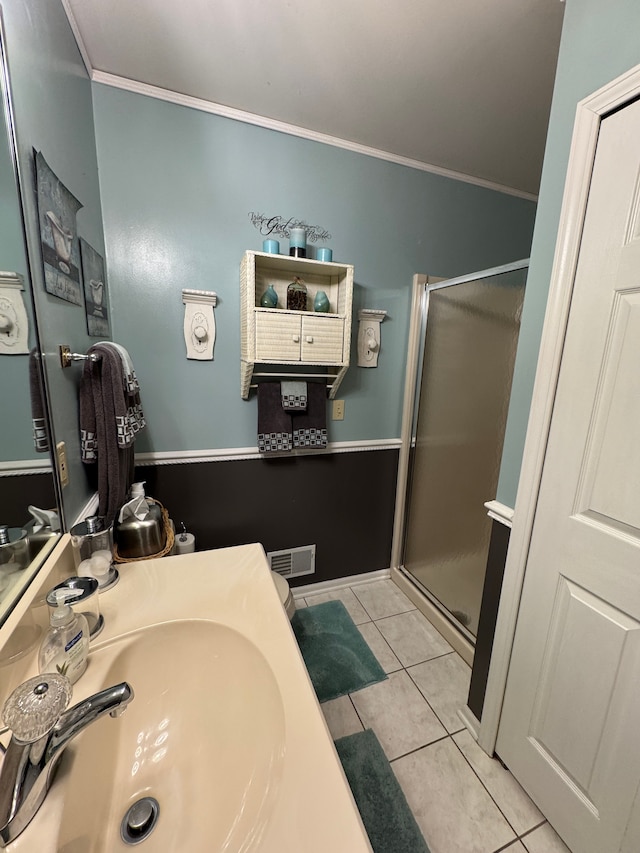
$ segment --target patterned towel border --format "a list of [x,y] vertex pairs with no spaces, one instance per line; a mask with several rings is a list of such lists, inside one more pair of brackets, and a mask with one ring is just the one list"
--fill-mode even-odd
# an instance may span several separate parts
[[262,453],[290,451],[292,448],[291,433],[280,432],[280,433],[273,432],[271,433],[258,433],[258,450]]
[[289,411],[306,411],[307,405],[307,395],[298,395],[282,394],[282,405],[284,410]]
[[314,448],[327,448],[327,429],[321,429],[309,428],[307,429],[293,429],[293,448],[309,447]]
[[307,382],[299,380],[283,380],[280,385],[282,408],[286,411],[298,412],[307,410],[308,397]]

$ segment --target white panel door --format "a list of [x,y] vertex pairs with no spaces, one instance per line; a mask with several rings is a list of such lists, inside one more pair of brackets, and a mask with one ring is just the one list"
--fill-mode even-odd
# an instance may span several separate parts
[[574,853],[613,853],[637,848],[627,832],[638,831],[639,820],[631,820],[640,779],[640,101],[602,120],[552,420],[496,750]]

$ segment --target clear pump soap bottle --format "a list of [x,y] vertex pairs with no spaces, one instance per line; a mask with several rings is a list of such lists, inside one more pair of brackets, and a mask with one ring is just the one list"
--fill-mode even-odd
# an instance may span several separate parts
[[86,670],[90,636],[88,624],[84,615],[74,612],[66,602],[78,596],[77,590],[62,589],[53,591],[56,604],[50,615],[51,626],[42,643],[39,655],[39,673],[56,672],[65,676],[74,684]]

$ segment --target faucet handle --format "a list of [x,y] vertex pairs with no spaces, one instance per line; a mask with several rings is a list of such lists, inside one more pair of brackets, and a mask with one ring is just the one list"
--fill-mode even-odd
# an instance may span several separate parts
[[15,738],[24,743],[33,743],[49,732],[70,703],[72,692],[71,682],[67,677],[53,673],[44,673],[26,681],[17,687],[7,699],[3,708],[2,717],[4,724],[10,728]]

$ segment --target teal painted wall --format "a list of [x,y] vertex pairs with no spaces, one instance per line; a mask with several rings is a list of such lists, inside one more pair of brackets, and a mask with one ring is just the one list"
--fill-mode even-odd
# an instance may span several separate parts
[[93,118],[91,85],[62,5],[58,0],[3,0],[2,4],[14,106],[19,160],[35,301],[48,384],[52,405],[55,440],[66,441],[71,484],[63,493],[66,520],[71,523],[93,492],[80,459],[77,402],[80,367],[64,371],[60,368],[57,347],[66,342],[76,351],[86,351],[93,341],[87,336],[84,306],[73,305],[45,293],[40,253],[38,218],[33,175],[33,148],[41,150],[51,168],[83,205],[77,216],[78,233],[100,252],[104,250]]
[[[136,444],[136,450],[177,451],[256,446],[256,401],[242,401],[239,392],[239,265],[245,249],[261,249],[262,237],[250,222],[249,212],[296,217],[329,230],[335,260],[354,263],[356,285],[354,318],[359,307],[387,309],[378,369],[361,369],[355,366],[356,319],[353,328],[352,364],[338,394],[346,401],[345,421],[329,423],[331,441],[397,438],[400,434],[411,282],[415,272],[451,277],[528,257],[535,211],[531,202],[365,156],[94,83],[94,110],[114,338],[129,348],[141,382],[143,406],[150,426]],[[216,290],[219,300],[216,315],[218,333],[213,362],[188,361],[184,355],[182,288]]]
[[[28,355],[0,355],[0,399],[4,402],[0,407],[0,461],[12,462],[37,458],[33,442],[28,377]],[[2,111],[0,109],[0,270],[20,273],[25,281],[23,300],[28,315],[29,329],[29,345],[33,345],[35,339],[29,282],[23,238],[21,212],[12,157]]]
[[636,0],[568,0],[565,15],[538,206],[527,285],[497,499],[509,506],[514,506],[517,488],[554,253],[564,186],[577,103],[640,62],[640,3]]

